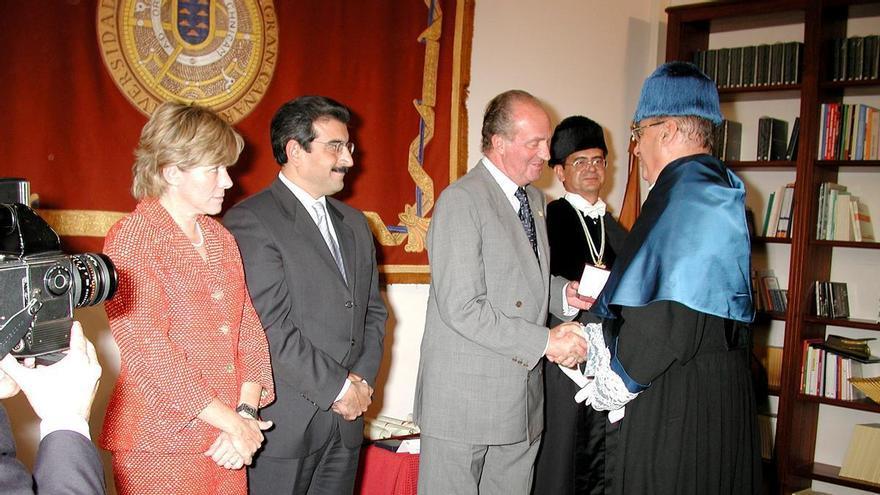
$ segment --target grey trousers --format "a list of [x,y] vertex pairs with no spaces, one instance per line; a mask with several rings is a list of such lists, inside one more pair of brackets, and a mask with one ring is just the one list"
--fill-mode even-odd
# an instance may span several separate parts
[[529,495],[535,460],[540,443],[540,438],[530,444],[526,441],[505,445],[477,445],[460,443],[422,435],[419,468],[418,493],[422,495]]

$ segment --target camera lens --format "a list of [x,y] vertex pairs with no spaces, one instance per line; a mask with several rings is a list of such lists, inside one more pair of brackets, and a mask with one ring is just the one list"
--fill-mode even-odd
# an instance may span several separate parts
[[73,300],[75,307],[93,306],[109,299],[114,295],[118,284],[117,272],[110,258],[101,253],[84,253],[70,256],[71,264],[76,269],[76,274],[73,278],[74,294]]

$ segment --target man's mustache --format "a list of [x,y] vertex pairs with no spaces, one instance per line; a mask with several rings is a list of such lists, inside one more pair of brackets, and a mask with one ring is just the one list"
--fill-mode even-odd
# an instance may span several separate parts
[[338,173],[346,174],[350,171],[352,167],[346,166],[336,166],[338,167],[333,167],[331,170]]

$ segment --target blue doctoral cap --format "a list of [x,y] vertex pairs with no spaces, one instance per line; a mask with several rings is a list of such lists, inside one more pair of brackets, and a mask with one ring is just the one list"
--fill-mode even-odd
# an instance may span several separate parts
[[647,118],[662,116],[694,116],[706,119],[716,124],[720,124],[723,118],[721,114],[718,94],[715,82],[710,79],[693,64],[675,61],[661,65],[645,80],[633,121],[637,123]]

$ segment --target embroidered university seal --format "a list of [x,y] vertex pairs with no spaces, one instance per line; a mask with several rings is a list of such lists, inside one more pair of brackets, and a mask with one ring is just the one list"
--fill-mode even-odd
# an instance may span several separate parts
[[104,62],[114,81],[127,99],[145,114],[150,115],[159,103],[169,100],[192,102],[212,108],[232,123],[239,121],[252,110],[265,93],[273,74],[277,56],[277,23],[272,0],[101,0],[97,13],[98,39]]

